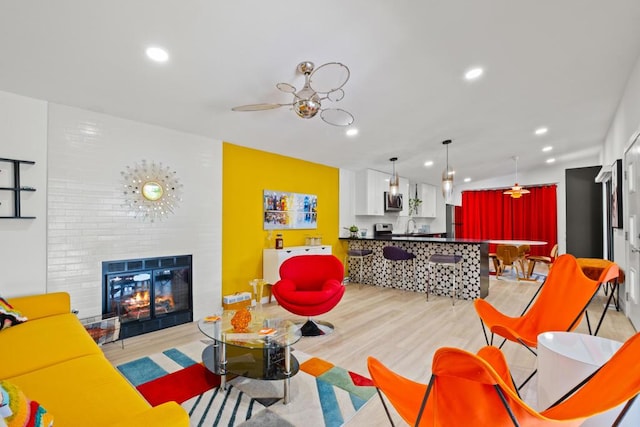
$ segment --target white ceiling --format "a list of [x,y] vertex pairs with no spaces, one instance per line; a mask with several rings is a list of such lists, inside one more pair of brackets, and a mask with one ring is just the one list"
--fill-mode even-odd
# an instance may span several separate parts
[[[223,1],[93,0],[1,0],[0,5],[0,90],[168,127],[263,150],[343,168],[391,170],[388,158],[398,156],[397,168],[401,175],[423,182],[439,183],[446,153],[440,141],[452,138],[449,155],[458,179],[469,176],[475,180],[490,178],[515,155],[519,157],[518,169],[539,168],[550,155],[540,152],[543,146],[552,145],[557,164],[598,153],[640,50],[640,0],[399,0],[326,0],[317,2],[248,0]],[[275,83],[288,82],[300,89],[304,78],[296,74],[297,63],[308,60],[318,65],[336,60],[347,65],[352,73],[343,98],[336,106],[352,112],[359,134],[356,138],[345,137],[344,128],[327,125],[319,117],[303,120],[286,108],[257,112],[231,112],[235,105],[268,102],[287,103],[292,96],[276,90]],[[148,45],[163,45],[172,57],[167,64],[152,64],[143,53]],[[484,77],[472,83],[464,81],[463,73],[472,66],[484,66]],[[549,127],[548,134],[539,138],[532,133],[539,126]],[[427,159],[437,162],[431,169],[422,165]]]

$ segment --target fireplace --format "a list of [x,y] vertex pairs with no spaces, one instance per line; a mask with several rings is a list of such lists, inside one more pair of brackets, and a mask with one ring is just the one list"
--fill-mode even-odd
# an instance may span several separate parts
[[120,338],[126,338],[193,321],[192,286],[191,277],[192,255],[182,255],[165,257],[110,261],[102,262],[103,280],[103,317],[118,317],[121,323]]

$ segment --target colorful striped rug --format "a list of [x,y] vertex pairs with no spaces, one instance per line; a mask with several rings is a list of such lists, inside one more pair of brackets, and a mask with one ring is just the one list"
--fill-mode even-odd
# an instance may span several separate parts
[[118,366],[123,374],[153,406],[169,400],[175,400],[189,412],[192,426],[321,426],[334,427],[341,426],[368,402],[375,393],[375,389],[369,379],[336,366],[324,360],[310,356],[299,351],[292,352],[300,364],[300,370],[291,380],[291,402],[285,406],[282,401],[283,381],[262,381],[236,377],[228,382],[226,391],[219,388],[219,377],[212,374],[200,364],[202,351],[211,342],[203,340],[138,359]]

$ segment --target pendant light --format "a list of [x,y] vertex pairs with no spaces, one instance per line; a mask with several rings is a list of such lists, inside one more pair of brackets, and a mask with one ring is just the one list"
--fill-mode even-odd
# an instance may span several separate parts
[[442,174],[442,191],[445,202],[450,204],[453,192],[454,172],[450,166],[448,162],[448,146],[453,141],[449,140],[446,140],[441,143],[446,146],[446,167]]
[[513,159],[514,159],[516,163],[516,167],[515,184],[510,190],[504,191],[503,195],[504,194],[510,195],[512,198],[516,199],[520,198],[523,194],[528,194],[531,192],[530,191],[520,186],[517,181],[518,181],[517,168],[518,160],[518,156],[514,156]]
[[397,157],[393,157],[389,159],[392,163],[392,174],[389,180],[389,192],[393,195],[397,195],[399,192],[399,178],[397,173],[395,169],[395,163],[398,159]]

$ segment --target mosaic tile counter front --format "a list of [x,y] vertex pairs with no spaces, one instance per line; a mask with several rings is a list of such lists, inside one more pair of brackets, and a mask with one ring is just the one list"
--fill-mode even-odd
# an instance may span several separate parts
[[[373,251],[373,255],[363,258],[363,283],[412,291],[426,294],[429,273],[428,268],[428,259],[432,254],[462,255],[462,287],[457,276],[458,286],[458,299],[472,300],[487,297],[489,289],[489,274],[488,243],[484,241],[439,238],[395,237],[389,238],[341,238],[340,240],[347,241],[349,250],[356,249],[368,249]],[[435,273],[431,272],[430,294],[445,296],[451,296],[452,268],[444,265],[435,265]],[[384,246],[396,246],[416,255],[414,280],[412,263],[404,261],[396,262],[386,260],[382,254]],[[351,282],[357,282],[360,271],[359,259],[348,257],[347,263]],[[405,281],[400,272],[404,266]]]

